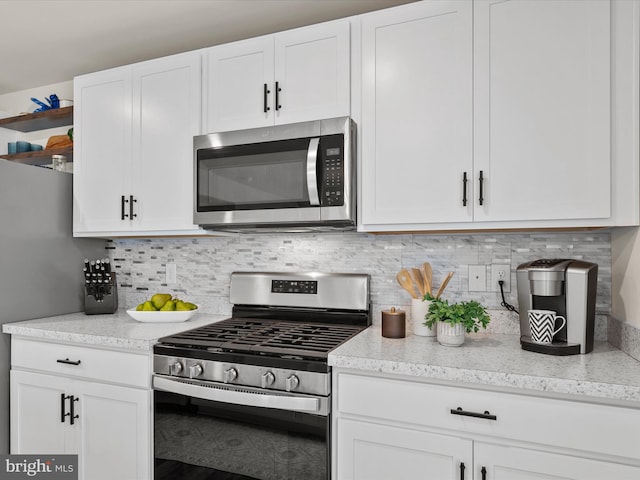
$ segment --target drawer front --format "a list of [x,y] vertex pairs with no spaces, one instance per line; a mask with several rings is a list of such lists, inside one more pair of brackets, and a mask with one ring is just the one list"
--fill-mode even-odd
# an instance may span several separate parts
[[149,388],[151,383],[151,359],[149,355],[99,349],[75,345],[69,345],[22,339],[13,337],[11,345],[11,362],[12,368],[20,368],[107,382],[118,384]]
[[619,456],[640,460],[640,409],[610,406],[498,392],[494,392],[351,374],[338,371],[334,385],[339,414],[349,414],[430,427],[447,429],[470,434],[478,434]]

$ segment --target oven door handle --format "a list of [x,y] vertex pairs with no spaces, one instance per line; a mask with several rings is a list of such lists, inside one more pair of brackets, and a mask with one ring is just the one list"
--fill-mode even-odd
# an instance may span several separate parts
[[320,204],[318,189],[317,168],[317,163],[320,138],[311,138],[309,144],[307,155],[306,173],[307,179],[307,185],[310,204],[312,206],[319,206]]
[[236,390],[232,387],[225,386],[221,388],[214,385],[187,383],[183,381],[170,379],[162,376],[153,375],[153,389],[202,399],[243,405],[312,413],[317,413],[320,408],[320,403],[318,398],[279,395],[275,395],[247,390]]

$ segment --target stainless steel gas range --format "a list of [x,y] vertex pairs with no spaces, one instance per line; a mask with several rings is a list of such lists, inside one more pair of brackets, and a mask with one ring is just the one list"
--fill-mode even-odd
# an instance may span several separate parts
[[230,299],[234,306],[230,319],[161,339],[154,349],[154,375],[155,479],[194,478],[236,480],[326,480],[330,478],[330,436],[331,378],[327,357],[329,352],[370,325],[369,275],[363,274],[283,273],[235,273],[231,275]]

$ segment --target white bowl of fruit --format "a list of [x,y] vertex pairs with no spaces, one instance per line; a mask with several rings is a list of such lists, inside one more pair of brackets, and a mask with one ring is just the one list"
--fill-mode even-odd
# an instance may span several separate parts
[[159,293],[153,295],[150,299],[140,304],[134,309],[127,310],[127,314],[136,321],[150,323],[184,322],[192,318],[198,312],[198,305],[184,301],[169,294]]

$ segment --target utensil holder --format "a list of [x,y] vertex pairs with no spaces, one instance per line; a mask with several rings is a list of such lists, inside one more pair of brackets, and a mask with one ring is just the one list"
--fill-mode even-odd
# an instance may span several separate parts
[[116,277],[116,273],[111,273],[111,278],[109,283],[85,285],[84,292],[85,314],[89,315],[100,314],[112,314],[116,312],[118,308],[118,297]]
[[411,315],[413,331],[415,335],[435,338],[437,329],[435,323],[433,327],[424,326],[425,316],[428,312],[431,302],[420,299],[412,299],[411,308]]

